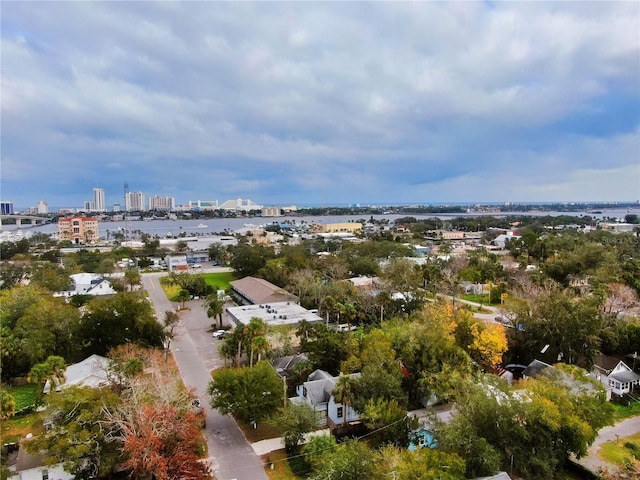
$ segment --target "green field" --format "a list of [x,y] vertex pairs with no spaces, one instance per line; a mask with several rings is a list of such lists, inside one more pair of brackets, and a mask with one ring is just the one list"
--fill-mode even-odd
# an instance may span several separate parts
[[[220,272],[218,273],[208,273],[200,274],[205,280],[206,284],[212,286],[216,290],[228,290],[230,287],[230,282],[236,279],[234,272]],[[165,279],[169,277],[163,277],[160,282],[161,286],[167,297],[171,302],[178,302],[178,295],[180,291],[180,286],[176,285],[169,285]]]
[[[485,305],[489,305],[489,293],[481,295],[471,294],[461,296],[462,299],[473,302]],[[500,298],[496,299],[492,298],[492,305],[500,305]]]
[[[634,451],[624,444],[631,443],[636,445],[635,455],[640,457],[640,433],[627,437],[621,439],[603,444],[599,452],[600,457],[609,462],[622,467],[627,462],[634,462]],[[635,461],[639,461],[636,456]]]
[[217,289],[228,290],[230,287],[230,282],[236,280],[234,272],[221,272],[219,273],[208,273],[204,274],[205,282],[213,287]]
[[34,384],[27,384],[28,385],[9,387],[10,392],[13,396],[15,403],[15,410],[18,411],[28,406],[35,404],[36,398],[36,390],[37,386]]

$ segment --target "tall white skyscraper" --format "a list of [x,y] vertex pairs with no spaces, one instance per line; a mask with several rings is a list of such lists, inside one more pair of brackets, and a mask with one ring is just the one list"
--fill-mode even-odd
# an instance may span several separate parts
[[144,193],[140,192],[127,192],[125,199],[125,211],[145,211],[145,197]]
[[38,214],[48,214],[49,212],[48,203],[42,200],[39,200],[36,208]]
[[101,212],[106,211],[106,206],[104,189],[100,188],[93,188],[93,194],[94,198],[92,207],[94,211]]

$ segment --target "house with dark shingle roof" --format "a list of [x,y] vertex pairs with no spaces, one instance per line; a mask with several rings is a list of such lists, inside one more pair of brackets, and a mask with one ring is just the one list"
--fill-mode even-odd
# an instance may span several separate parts
[[596,358],[593,371],[592,376],[601,382],[613,394],[620,396],[631,392],[635,386],[640,385],[640,375],[637,374],[621,360],[616,358],[600,354]]

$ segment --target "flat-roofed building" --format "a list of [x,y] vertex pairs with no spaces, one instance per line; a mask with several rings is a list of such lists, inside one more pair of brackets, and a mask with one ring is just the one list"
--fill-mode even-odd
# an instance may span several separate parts
[[60,218],[58,224],[58,237],[61,242],[67,240],[75,244],[88,244],[98,242],[99,234],[98,220],[94,218],[79,216]]
[[149,210],[164,211],[171,211],[175,210],[175,198],[167,196],[154,196],[149,198]]
[[289,325],[294,326],[298,324],[303,320],[310,322],[320,322],[324,321],[320,316],[306,309],[294,302],[274,302],[263,304],[246,305],[235,307],[229,307],[226,309],[230,321],[236,327],[249,324],[252,318],[259,318],[264,321],[267,325]]
[[13,215],[14,213],[14,206],[13,202],[5,201],[1,201],[0,204],[0,214],[5,215]]
[[217,200],[189,200],[188,205],[189,209],[194,210],[216,210],[220,207]]

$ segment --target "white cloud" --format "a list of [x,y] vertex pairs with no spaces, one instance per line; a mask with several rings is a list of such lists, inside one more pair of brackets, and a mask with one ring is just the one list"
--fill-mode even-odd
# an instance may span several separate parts
[[[13,2],[2,6],[2,143],[3,191],[23,191],[21,165],[34,166],[33,182],[53,195],[52,175],[74,177],[79,188],[87,189],[107,172],[125,164],[132,177],[144,175],[148,184],[164,190],[183,188],[190,198],[213,188],[239,188],[257,197],[281,196],[280,189],[296,193],[292,201],[303,201],[305,196],[342,198],[417,201],[427,195],[442,195],[448,199],[500,200],[501,189],[488,191],[476,185],[494,185],[496,177],[519,186],[508,195],[511,200],[562,191],[583,195],[584,188],[569,188],[570,183],[585,184],[576,173],[609,169],[611,177],[639,164],[639,118],[619,107],[630,100],[640,109],[640,10],[635,2],[502,2],[488,7],[483,2],[301,3],[115,2],[72,4],[61,2],[41,3],[36,10],[27,3]],[[620,178],[623,188],[609,190],[617,199],[635,196],[627,179]],[[185,165],[204,172],[184,188]],[[208,169],[227,181],[222,187],[203,180]],[[542,173],[554,170],[561,178],[551,183]]]

